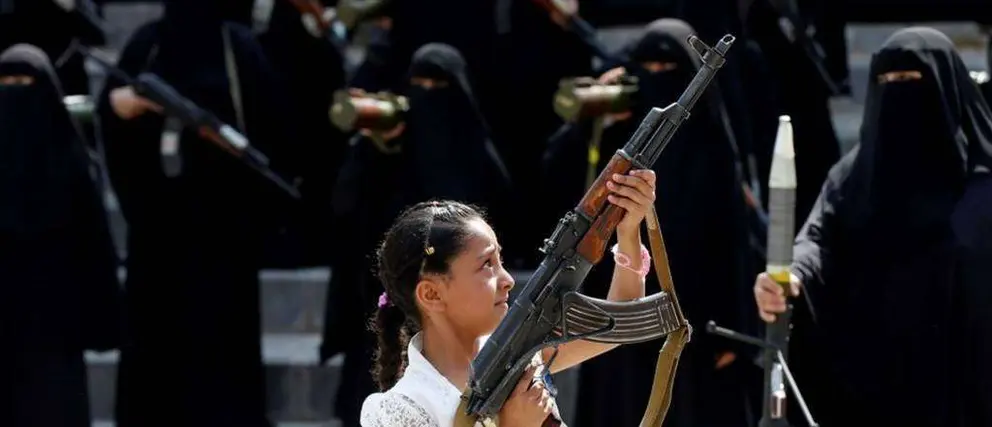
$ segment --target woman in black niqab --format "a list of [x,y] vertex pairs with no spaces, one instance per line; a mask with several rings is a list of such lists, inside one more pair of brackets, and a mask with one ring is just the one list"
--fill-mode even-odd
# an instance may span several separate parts
[[[267,180],[189,128],[172,131],[163,115],[150,110],[128,120],[117,115],[111,105],[111,93],[126,83],[111,76],[99,97],[97,111],[103,133],[109,174],[128,225],[127,258],[127,317],[126,342],[121,351],[116,398],[116,424],[121,427],[156,425],[236,425],[250,427],[268,426],[261,344],[261,328],[258,273],[262,265],[263,239],[287,201]],[[282,173],[294,172],[292,162],[284,162],[297,142],[287,121],[283,91],[253,33],[243,24],[251,14],[251,0],[169,0],[164,3],[164,17],[137,30],[122,51],[117,67],[132,76],[152,71],[193,102],[241,132],[272,161],[273,168]],[[178,134],[181,172],[169,175],[163,167],[162,140],[169,131]]]
[[[502,159],[490,137],[491,131],[480,109],[469,77],[466,63],[461,54],[451,46],[440,44],[428,44],[419,49],[414,55],[408,75],[413,79],[429,79],[443,84],[433,87],[411,84],[407,91],[411,106],[405,132],[414,143],[410,144],[409,172],[419,176],[417,193],[424,197],[446,198],[486,206],[491,213],[499,207],[500,198],[508,197],[509,177]],[[498,224],[503,218],[490,218]]]
[[990,425],[989,390],[992,374],[987,366],[992,325],[986,304],[990,301],[992,216],[992,114],[948,37],[930,28],[908,28],[893,34],[873,58],[860,144],[835,165],[808,220],[797,237],[793,270],[802,283],[805,302],[797,305],[789,357],[797,378],[821,425],[843,424],[940,426],[963,425]]
[[[729,122],[723,119],[721,93],[712,89],[696,104],[691,118],[681,127],[653,167],[659,177],[656,205],[679,298],[687,318],[699,332],[710,319],[734,329],[748,331],[748,284],[754,272],[748,267],[747,224]],[[745,408],[746,372],[750,369],[744,349],[735,343],[710,335],[696,334],[681,357],[666,426],[726,426],[748,425]],[[639,92],[630,118],[610,125],[603,133],[598,170],[630,137],[651,107],[665,107],[676,100],[701,65],[686,40],[693,31],[685,22],[663,18],[648,25],[642,36],[627,46],[627,74],[638,77]],[[661,342],[653,342],[623,347],[583,364],[579,372],[580,390],[575,426],[636,426],[642,417],[650,392],[653,372]],[[544,191],[550,195],[562,194],[560,210],[573,208],[581,197],[585,179],[587,129],[581,125],[567,125],[551,140],[545,158],[545,177],[553,186]],[[592,270],[584,285],[584,293],[604,298],[613,260],[608,256]],[[653,273],[647,278],[648,293],[659,286]]]
[[90,426],[90,418],[84,350],[108,350],[118,346],[121,306],[120,291],[116,273],[117,260],[99,188],[77,126],[62,103],[61,85],[48,58],[40,49],[29,45],[15,45],[0,55],[0,279],[0,339],[5,349],[0,356],[0,424],[14,426]]

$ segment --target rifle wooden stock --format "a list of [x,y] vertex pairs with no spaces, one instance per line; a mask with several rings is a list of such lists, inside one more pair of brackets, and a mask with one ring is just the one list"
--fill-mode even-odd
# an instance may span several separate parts
[[243,158],[243,153],[235,148],[213,129],[208,126],[201,126],[197,129],[197,133],[203,138],[213,143],[220,148],[238,158]]
[[601,261],[607,245],[617,226],[626,213],[624,209],[610,203],[607,199],[610,192],[606,185],[612,178],[613,174],[627,175],[632,167],[632,162],[619,154],[615,154],[580,202],[577,209],[589,218],[594,218],[593,224],[578,245],[576,251],[591,263],[595,264]]

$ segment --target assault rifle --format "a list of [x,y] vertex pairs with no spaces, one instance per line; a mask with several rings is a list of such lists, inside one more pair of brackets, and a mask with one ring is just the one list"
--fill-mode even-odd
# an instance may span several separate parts
[[541,249],[545,258],[514,300],[507,314],[473,361],[465,410],[468,415],[482,419],[495,417],[536,353],[545,347],[554,347],[555,351],[546,367],[551,365],[561,344],[581,339],[603,343],[624,344],[653,340],[685,328],[686,322],[674,297],[663,291],[631,302],[613,302],[584,296],[577,291],[592,267],[602,259],[606,246],[624,215],[623,209],[608,203],[606,185],[614,174],[627,174],[630,170],[651,168],[725,61],[725,55],[736,38],[728,34],[723,37],[715,48],[711,48],[694,36],[689,37],[688,43],[701,57],[702,65],[688,87],[676,102],[664,108],[652,108],[624,147],[618,150],[576,207],[565,215]]
[[164,116],[176,118],[184,127],[196,129],[200,136],[216,145],[240,160],[294,198],[300,199],[299,191],[274,172],[269,166],[269,159],[250,144],[247,138],[231,126],[223,122],[212,113],[202,108],[183,96],[174,88],[155,74],[144,72],[134,78],[109,63],[77,43],[75,49],[98,63],[112,75],[130,85],[137,95],[149,100],[162,108]]

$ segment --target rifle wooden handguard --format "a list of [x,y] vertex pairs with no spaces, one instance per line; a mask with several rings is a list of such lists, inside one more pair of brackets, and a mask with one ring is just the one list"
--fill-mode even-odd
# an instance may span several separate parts
[[[612,178],[613,174],[627,175],[632,167],[631,161],[616,153],[579,203],[579,212],[590,218],[596,218],[589,231],[577,247],[577,252],[592,264],[598,264],[602,259],[608,243],[615,231],[617,226],[626,213],[624,209],[611,203],[606,199],[610,192],[606,185]],[[600,211],[604,212],[599,215]]]

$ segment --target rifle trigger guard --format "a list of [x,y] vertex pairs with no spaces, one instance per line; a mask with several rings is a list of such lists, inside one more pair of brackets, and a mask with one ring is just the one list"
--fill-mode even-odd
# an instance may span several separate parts
[[631,344],[649,341],[665,336],[683,327],[683,323],[677,317],[670,297],[665,291],[632,301],[618,302],[589,297],[575,292],[569,292],[562,298],[565,307],[563,311],[564,321],[560,331],[570,332],[574,331],[586,336],[589,341],[611,344]]

